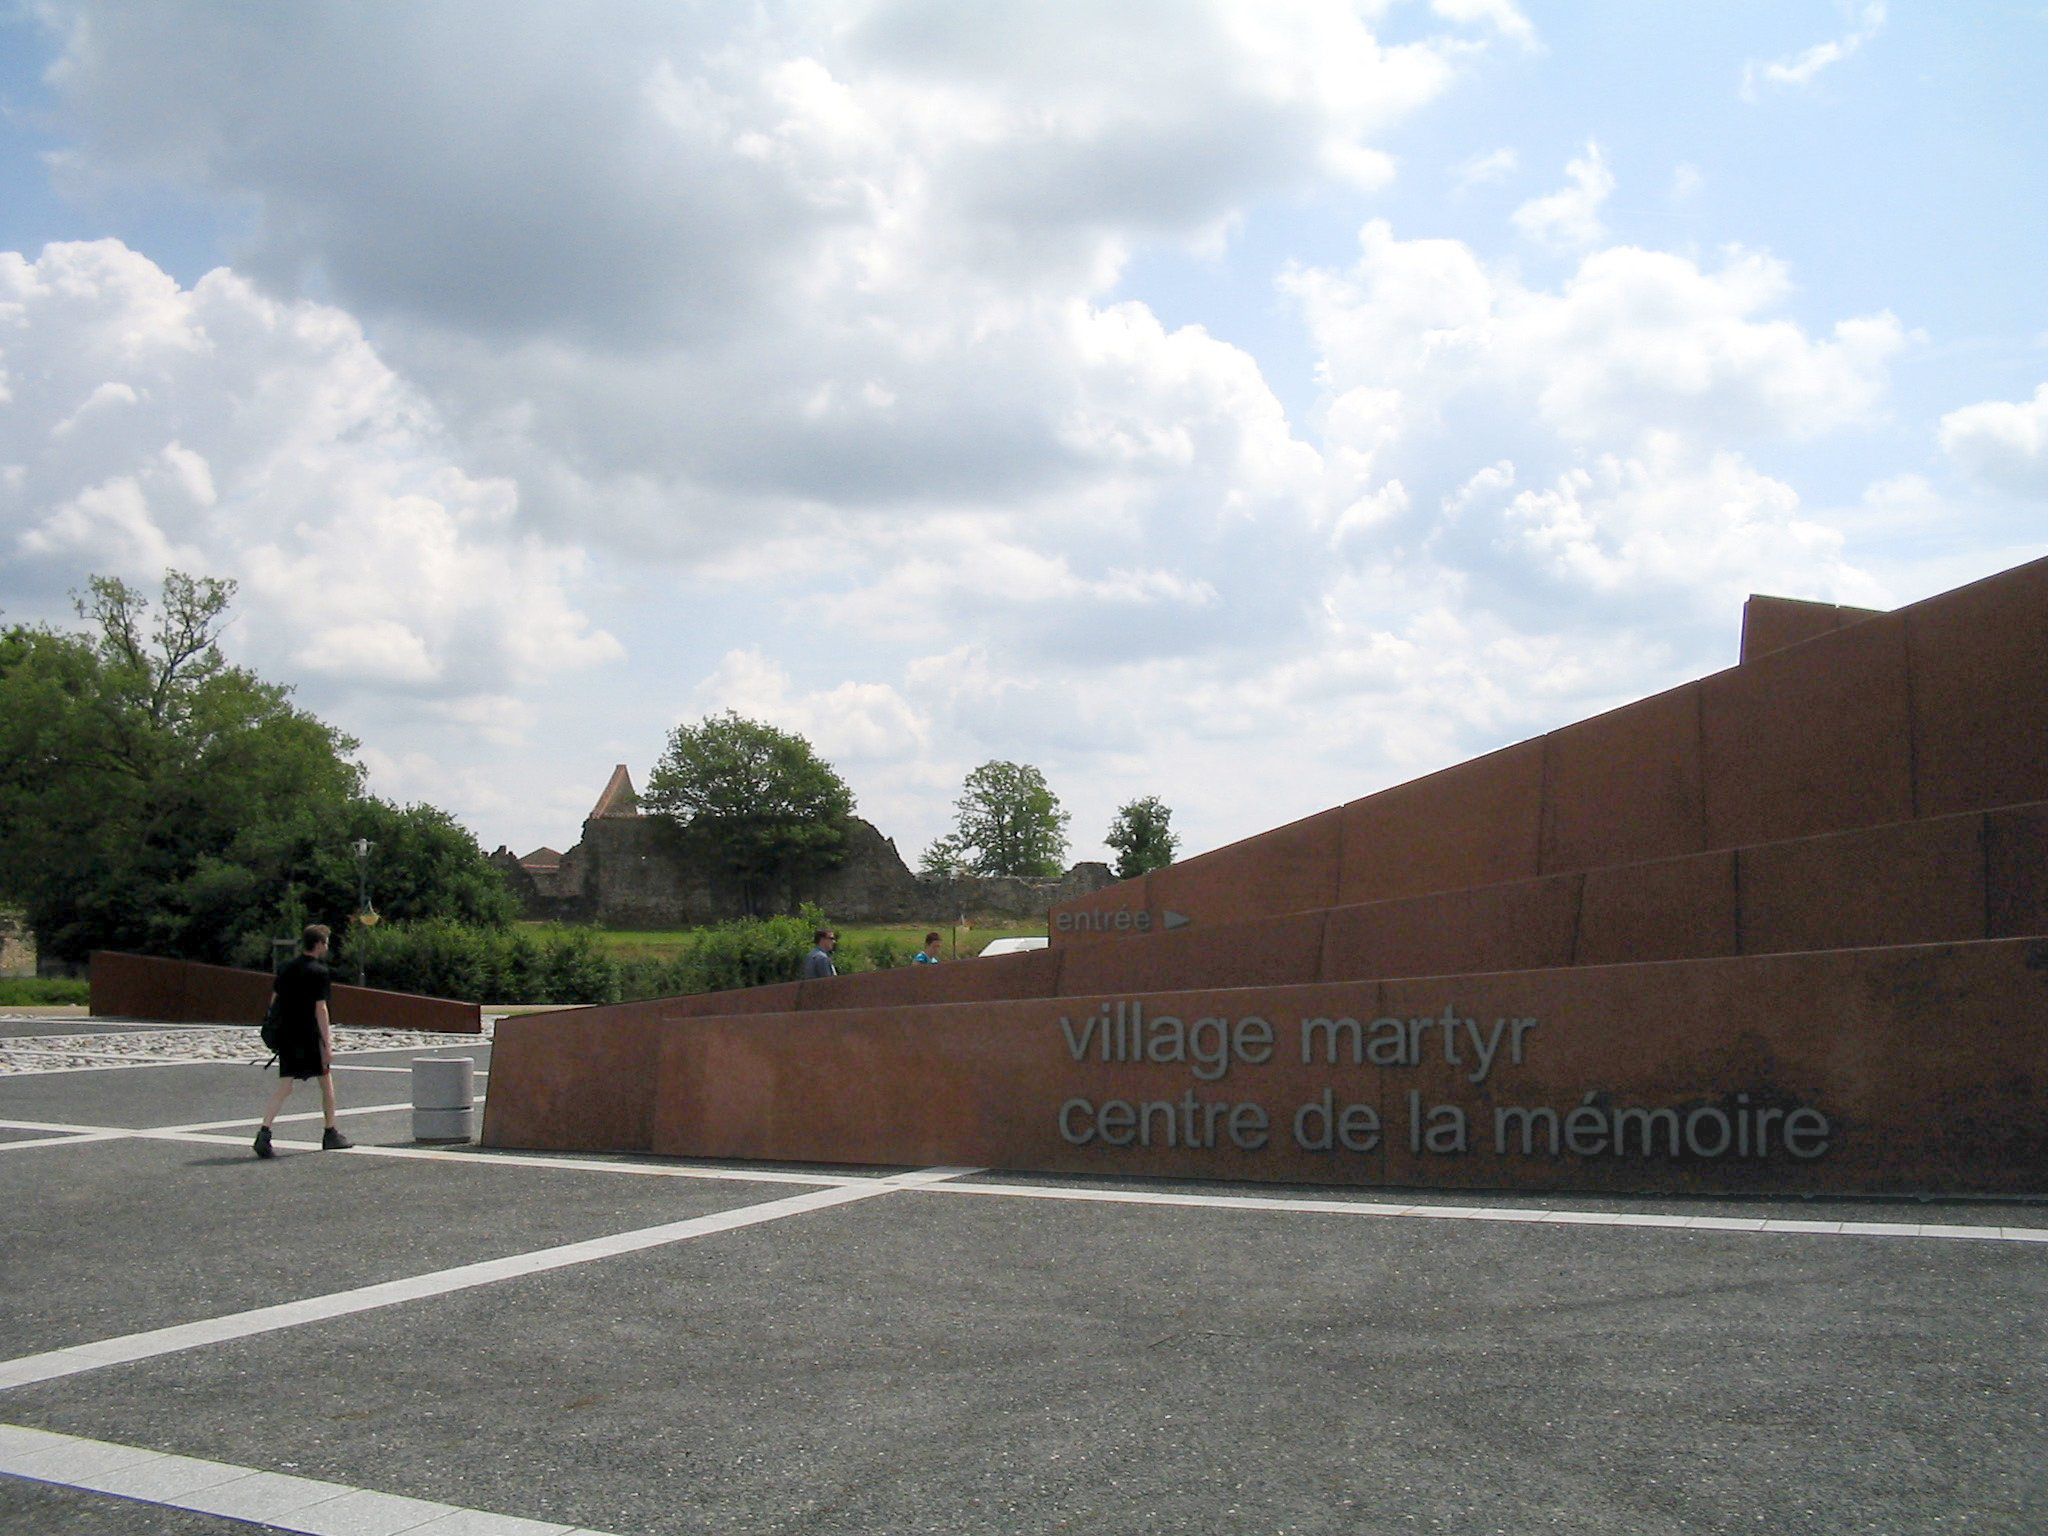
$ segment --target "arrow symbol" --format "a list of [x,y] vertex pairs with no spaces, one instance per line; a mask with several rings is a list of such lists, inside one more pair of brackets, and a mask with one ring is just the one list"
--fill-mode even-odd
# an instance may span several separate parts
[[1191,923],[1192,919],[1185,915],[1166,909],[1162,914],[1164,930],[1169,931],[1187,926]]

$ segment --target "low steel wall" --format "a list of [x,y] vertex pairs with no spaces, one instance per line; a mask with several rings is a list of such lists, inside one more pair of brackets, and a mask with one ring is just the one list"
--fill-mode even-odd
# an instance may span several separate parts
[[[1409,1187],[1736,1193],[2048,1193],[2048,941],[2026,939],[1483,975],[770,1014],[644,1019],[631,1064],[610,1062],[617,1096],[563,1080],[560,1049],[497,1051],[484,1140],[503,1147],[645,1146],[662,1155],[857,1164],[987,1166],[1007,1169]],[[647,1053],[655,1061],[649,1104],[610,1124],[606,1107],[633,1098]],[[578,1052],[625,1034],[594,1021]]]
[[[96,1017],[121,1017],[185,1023],[260,1023],[273,982],[268,973],[100,950],[91,956],[90,1013]],[[330,1021],[338,1025],[477,1035],[483,1031],[480,1005],[336,983],[329,1004]]]

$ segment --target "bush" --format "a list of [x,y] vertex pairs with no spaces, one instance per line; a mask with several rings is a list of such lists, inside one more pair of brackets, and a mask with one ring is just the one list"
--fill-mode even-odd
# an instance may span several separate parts
[[621,996],[619,966],[605,954],[594,931],[580,928],[548,928],[539,933],[470,926],[442,918],[350,929],[336,957],[337,979],[348,980],[360,965],[371,987],[474,1002],[591,1004],[615,1002]]
[[540,994],[533,1001],[571,1003],[607,1003],[621,1000],[619,966],[604,950],[596,933],[588,928],[565,928],[548,932],[539,954]]
[[[822,910],[807,902],[796,915],[735,919],[701,931],[673,960],[635,959],[618,964],[621,996],[630,999],[724,991],[799,980],[817,928],[830,926]],[[902,954],[893,942],[885,939],[860,945],[858,951],[842,950],[836,956],[841,973],[904,963]]]
[[[815,929],[828,925],[822,912],[808,904],[795,916],[738,919],[702,931],[672,960],[649,958],[616,959],[606,951],[601,934],[590,928],[492,929],[437,918],[351,929],[344,934],[333,961],[337,980],[353,980],[360,963],[369,986],[465,1001],[508,1004],[593,1004],[745,988],[800,979]],[[893,968],[907,962],[909,951],[894,937],[880,934],[840,951],[836,958],[841,973]],[[268,957],[252,950],[247,964],[268,969]]]
[[801,979],[804,959],[811,949],[815,924],[802,917],[780,916],[762,919],[742,919],[724,923],[703,933],[673,967],[678,991],[693,993],[728,990]]
[[676,995],[683,990],[683,974],[687,959],[670,962],[655,958],[637,957],[617,962],[621,1001],[634,1001]]
[[895,968],[908,963],[906,948],[890,935],[876,935],[862,942],[858,947],[861,963],[855,969],[882,970]]

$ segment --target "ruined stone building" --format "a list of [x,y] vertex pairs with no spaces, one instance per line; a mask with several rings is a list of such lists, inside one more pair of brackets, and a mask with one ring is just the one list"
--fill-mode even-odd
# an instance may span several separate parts
[[[741,893],[705,849],[695,844],[664,817],[643,815],[627,767],[620,764],[584,822],[580,841],[564,854],[544,846],[520,858],[501,846],[492,856],[530,918],[622,928],[662,929],[711,923],[745,915]],[[893,841],[858,816],[849,824],[845,858],[837,868],[801,882],[796,893],[842,923],[939,922],[964,914],[974,917],[1042,918],[1051,906],[1100,889],[1112,879],[1105,863],[1078,863],[1060,877],[921,877],[906,866]]]

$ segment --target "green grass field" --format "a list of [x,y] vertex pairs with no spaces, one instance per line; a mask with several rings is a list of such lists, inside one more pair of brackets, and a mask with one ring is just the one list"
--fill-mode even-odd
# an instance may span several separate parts
[[[911,923],[887,925],[837,925],[841,948],[851,948],[882,935],[892,939],[906,954],[921,947],[926,933],[936,928],[942,939],[941,955],[949,959],[978,955],[983,946],[1000,937],[1045,936],[1048,930],[1045,920],[1029,921],[988,920],[966,928],[947,923]],[[671,960],[691,944],[701,929],[655,930],[615,930],[595,929],[603,946],[615,959]],[[541,924],[522,924],[528,927],[545,927]]]
[[84,1005],[89,1002],[90,990],[89,983],[81,980],[22,978],[0,978],[0,1006]]

